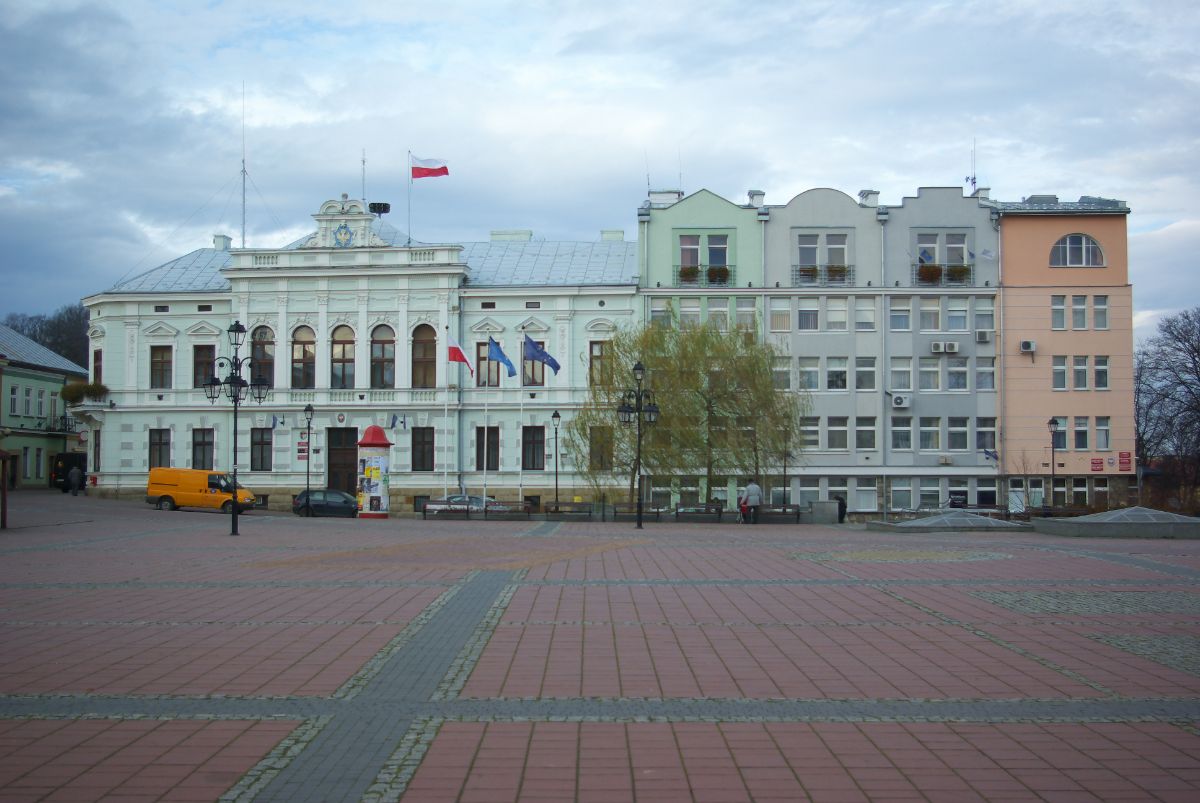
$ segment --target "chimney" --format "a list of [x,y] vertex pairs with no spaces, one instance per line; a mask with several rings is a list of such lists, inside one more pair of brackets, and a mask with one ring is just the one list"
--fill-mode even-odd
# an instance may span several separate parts
[[656,208],[662,208],[673,204],[681,200],[683,193],[679,190],[650,190],[648,196],[651,207]]
[[981,199],[989,199],[990,187],[978,187],[973,194],[974,197]]
[[216,234],[213,237],[213,248],[218,251],[229,251],[232,244],[232,239],[228,235]]
[[533,234],[533,230],[523,229],[512,229],[508,230],[491,230],[490,234],[490,238],[492,242],[505,241],[509,241],[528,242],[532,240]]
[[878,206],[879,190],[865,189],[859,192],[860,206],[872,208]]
[[600,232],[600,241],[624,241],[624,230],[616,229],[602,229]]
[[760,190],[749,190],[748,192],[749,206],[756,208],[761,208],[764,202],[765,192]]

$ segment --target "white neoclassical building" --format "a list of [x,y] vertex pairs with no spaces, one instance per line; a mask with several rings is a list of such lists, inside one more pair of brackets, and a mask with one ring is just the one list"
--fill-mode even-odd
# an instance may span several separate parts
[[[283,507],[306,485],[356,490],[358,438],[369,425],[381,426],[390,440],[390,495],[392,512],[413,511],[423,499],[460,491],[543,503],[554,496],[553,412],[567,421],[586,397],[589,368],[617,328],[639,321],[636,242],[626,242],[622,231],[603,231],[596,242],[544,242],[525,230],[493,232],[488,243],[434,244],[414,242],[346,195],[320,205],[314,233],[277,249],[231,249],[231,238],[217,234],[211,248],[198,249],[83,300],[91,315],[91,376],[109,388],[105,401],[83,403],[76,411],[92,432],[90,461],[100,492],[132,497],[143,495],[148,469],[159,465],[230,470],[233,456],[233,404],[223,397],[210,404],[202,386],[214,373],[214,359],[232,356],[226,330],[237,321],[247,329],[245,379],[263,379],[271,387],[261,405],[250,398],[239,407],[237,442],[238,479],[274,507]],[[529,336],[562,366],[557,374],[541,362],[523,360],[524,337]],[[572,466],[560,455],[556,467],[563,500],[578,486]],[[489,337],[498,343],[517,371],[515,376],[487,356]],[[448,360],[449,343],[459,343],[476,370]],[[312,442],[306,450],[304,407],[313,406]]]

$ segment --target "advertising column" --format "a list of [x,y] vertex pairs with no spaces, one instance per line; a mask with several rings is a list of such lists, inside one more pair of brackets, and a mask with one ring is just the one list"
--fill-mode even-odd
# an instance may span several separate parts
[[358,505],[360,518],[387,518],[389,514],[389,451],[392,444],[387,438],[382,428],[376,425],[367,427],[362,438],[358,443]]

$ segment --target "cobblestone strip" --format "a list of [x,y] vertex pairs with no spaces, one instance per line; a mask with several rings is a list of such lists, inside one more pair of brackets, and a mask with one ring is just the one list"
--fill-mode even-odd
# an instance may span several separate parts
[[441,594],[416,617],[395,637],[368,661],[332,695],[333,699],[351,699],[356,696],[374,679],[393,656],[407,645],[418,632],[468,583],[479,573],[470,572],[459,582]]
[[267,755],[245,774],[240,781],[218,799],[223,803],[246,803],[253,800],[259,791],[263,788],[298,756],[333,717],[322,716],[306,720]]
[[513,582],[505,586],[452,663],[449,671],[440,683],[430,699],[434,701],[452,700],[457,698],[507,609],[512,597],[527,573],[526,568],[514,575]]
[[444,719],[440,717],[423,717],[415,720],[410,727],[397,748],[376,777],[375,781],[361,798],[361,803],[393,803],[401,797],[418,768],[424,756],[437,734]]

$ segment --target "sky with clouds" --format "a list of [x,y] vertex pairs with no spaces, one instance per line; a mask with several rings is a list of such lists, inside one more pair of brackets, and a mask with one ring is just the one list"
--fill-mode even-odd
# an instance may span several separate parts
[[710,190],[741,203],[751,187],[778,204],[814,186],[881,190],[881,203],[897,203],[920,186],[962,186],[975,156],[977,180],[1001,201],[1050,192],[1067,201],[1094,194],[1129,202],[1130,256],[1139,334],[1151,333],[1155,317],[1200,304],[1200,170],[1200,66],[1195,58],[1200,12],[1194,1],[1000,0],[949,2],[721,2],[662,0],[651,2],[389,2],[98,0],[0,0],[0,229],[8,235],[0,260],[0,312],[47,313],[211,242],[217,232],[241,239],[241,162],[244,138],[248,172],[246,246],[275,248],[314,228],[310,216],[325,199],[361,195],[364,150],[368,198],[392,202],[391,224],[406,229],[406,153],[447,160],[451,177],[417,182],[413,190],[412,234],[423,241],[485,241],[491,229],[528,228],[544,239],[590,240],[605,228],[624,229],[631,239],[647,186]]

